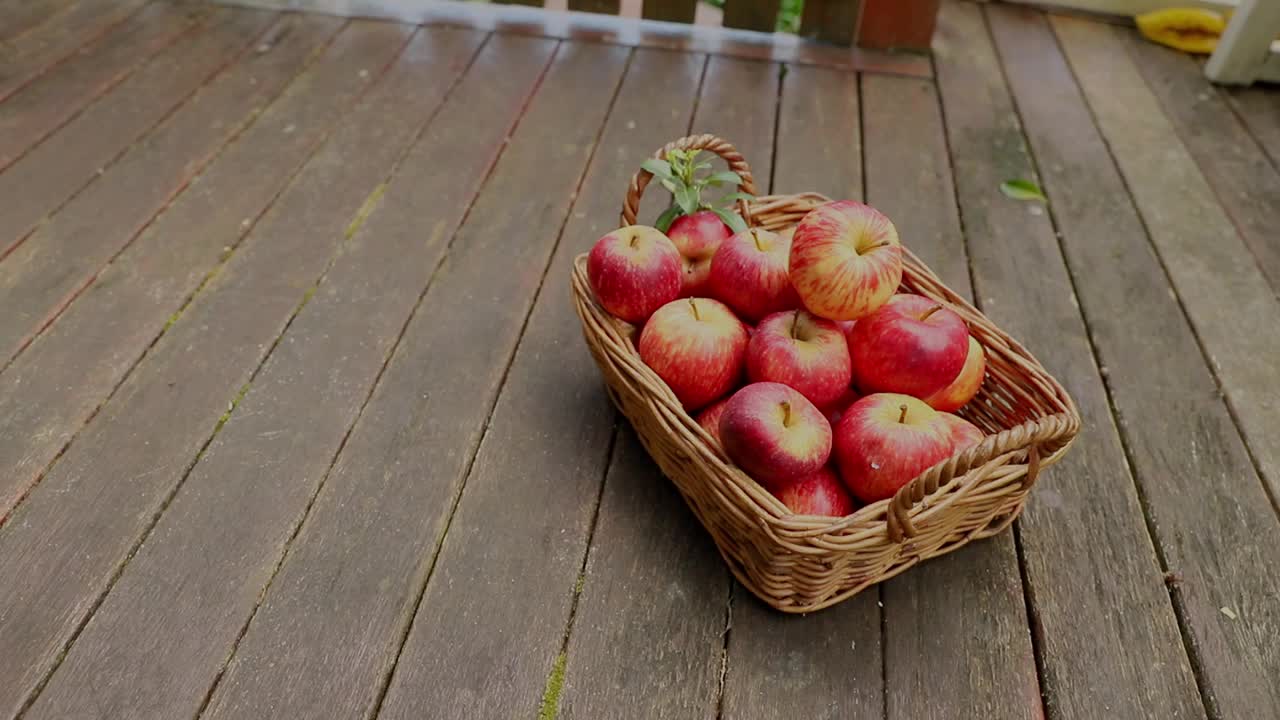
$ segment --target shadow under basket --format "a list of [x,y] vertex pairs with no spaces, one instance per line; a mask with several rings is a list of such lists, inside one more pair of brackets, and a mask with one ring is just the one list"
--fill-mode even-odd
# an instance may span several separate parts
[[[1003,531],[1018,516],[1040,471],[1062,458],[1080,428],[1080,418],[1073,402],[1062,387],[1029,352],[938,279],[918,258],[905,249],[901,289],[946,303],[962,317],[987,354],[987,374],[979,394],[958,413],[987,433],[983,441],[923,472],[890,499],[874,502],[841,519],[795,514],[729,460],[719,446],[683,408],[667,385],[641,360],[633,341],[638,328],[610,315],[597,303],[587,278],[585,254],[576,257],[571,288],[587,345],[600,370],[613,402],[630,421],[644,447],[674,484],[712,538],[735,577],[764,602],[785,613],[805,613],[827,608],[924,560]],[[759,197],[738,207],[749,226],[778,231],[794,226],[807,212],[829,199],[816,193]],[[732,145],[712,135],[697,135],[674,141],[654,154],[662,159],[670,149],[702,149],[720,155],[742,178],[741,190],[755,194],[749,166]],[[620,224],[634,225],[641,195],[652,176],[641,169],[628,187]]]

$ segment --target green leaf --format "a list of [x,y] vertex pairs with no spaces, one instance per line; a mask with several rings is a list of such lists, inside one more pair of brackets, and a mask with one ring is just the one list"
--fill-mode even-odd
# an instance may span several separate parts
[[660,178],[659,180],[661,185],[671,193],[674,195],[677,187],[681,185],[678,180]]
[[727,225],[732,229],[734,233],[745,231],[747,227],[741,216],[735,212],[724,208],[712,208],[712,211]]
[[733,192],[719,199],[721,203],[727,206],[739,200],[750,201],[755,199],[755,196],[749,193],[743,192]]
[[1038,186],[1034,183],[1030,181],[1022,179],[1012,179],[1001,183],[1000,188],[1001,192],[1008,197],[1017,200],[1032,200],[1047,201],[1046,197]]
[[674,198],[677,205],[683,210],[685,214],[692,214],[697,211],[699,202],[697,193],[694,189],[684,185],[677,185],[674,191]]
[[654,227],[660,231],[666,233],[675,219],[682,215],[681,210],[679,206],[672,204],[656,219]]
[[704,179],[704,183],[711,186],[729,185],[738,186],[742,184],[742,178],[738,173],[730,171],[721,171],[713,174]]
[[665,161],[653,158],[649,158],[642,162],[641,167],[653,175],[661,180],[676,181],[676,177],[672,170],[671,165]]

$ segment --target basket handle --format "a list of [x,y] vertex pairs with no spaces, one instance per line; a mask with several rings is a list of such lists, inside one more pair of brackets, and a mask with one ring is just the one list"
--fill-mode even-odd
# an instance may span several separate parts
[[[898,491],[891,500],[886,512],[886,518],[890,540],[896,544],[914,537],[919,533],[910,518],[910,510],[919,502],[962,472],[943,472],[948,469],[955,471],[960,469],[956,464],[948,463],[937,467],[914,479]],[[1027,451],[1028,469],[1021,482],[1022,489],[1030,488],[1036,480],[1041,466],[1039,444],[1031,444]]]
[[[740,152],[730,142],[711,134],[701,134],[688,136],[669,142],[656,152],[653,157],[664,160],[668,152],[674,149],[687,150],[693,149],[710,151],[725,160],[730,170],[737,173],[743,180],[738,189],[752,195],[756,194],[753,175],[748,164]],[[654,175],[642,168],[637,171],[628,186],[620,218],[621,227],[635,224],[641,198],[644,190]],[[749,227],[751,220],[747,203],[743,200],[738,200],[738,210]]]

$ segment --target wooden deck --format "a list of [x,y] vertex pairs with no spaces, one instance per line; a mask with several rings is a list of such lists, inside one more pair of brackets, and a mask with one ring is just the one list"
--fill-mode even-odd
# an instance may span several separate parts
[[[1141,42],[1130,29],[1008,6],[951,1],[943,8],[930,77],[908,77],[524,33],[277,13],[159,0],[0,0],[0,718],[584,718],[1280,719],[1280,90],[1223,91],[1205,83],[1195,60]],[[819,615],[793,619],[767,610],[731,581],[710,542],[611,407],[582,344],[567,289],[571,258],[614,225],[628,176],[648,152],[694,129],[735,141],[769,189],[867,199],[894,218],[906,243],[1041,358],[1078,400],[1087,427],[1071,454],[1043,478],[1014,531],[928,563]],[[1039,179],[1050,204],[1010,201],[997,188],[1008,178]]]

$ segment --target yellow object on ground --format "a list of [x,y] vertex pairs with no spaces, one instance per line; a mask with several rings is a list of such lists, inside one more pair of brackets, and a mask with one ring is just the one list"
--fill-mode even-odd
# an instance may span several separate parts
[[1141,33],[1151,41],[1189,53],[1211,54],[1215,48],[1219,38],[1226,28],[1226,20],[1220,13],[1198,8],[1171,8],[1146,13],[1136,16],[1135,20]]

